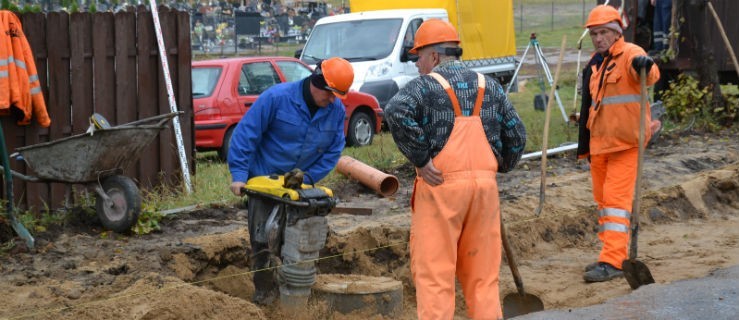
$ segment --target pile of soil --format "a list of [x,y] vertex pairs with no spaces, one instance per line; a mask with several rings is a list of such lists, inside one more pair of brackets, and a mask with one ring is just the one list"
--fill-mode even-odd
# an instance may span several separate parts
[[[162,231],[142,236],[128,236],[103,232],[100,226],[83,213],[72,216],[62,225],[37,235],[36,251],[29,253],[8,228],[1,230],[4,253],[0,255],[0,319],[283,319],[287,317],[277,306],[261,307],[249,302],[253,292],[248,258],[250,254],[245,209],[225,207],[203,209],[169,216],[162,223]],[[661,284],[704,276],[715,270],[739,264],[739,140],[727,133],[723,135],[699,135],[665,136],[648,150],[645,163],[639,259],[648,265],[656,281]],[[533,215],[539,201],[540,163],[536,160],[523,161],[514,172],[499,175],[502,213],[527,291],[542,298],[546,309],[588,306],[632,292],[625,280],[619,279],[604,283],[586,284],[582,279],[583,267],[596,259],[599,251],[595,205],[592,199],[587,162],[576,162],[571,155],[555,155],[548,160],[546,201],[540,217]],[[354,274],[392,278],[403,283],[403,311],[393,319],[415,319],[415,300],[409,265],[408,243],[410,220],[409,200],[413,181],[412,167],[404,166],[391,173],[400,179],[401,187],[394,196],[383,198],[356,182],[349,181],[333,190],[345,206],[370,207],[374,210],[370,216],[329,214],[330,236],[317,264],[320,274]],[[324,302],[313,300],[298,319],[382,319],[382,316],[363,313],[345,315],[330,311]],[[501,297],[516,290],[511,275],[504,261],[500,275]],[[464,297],[458,289],[456,318],[465,319]]]

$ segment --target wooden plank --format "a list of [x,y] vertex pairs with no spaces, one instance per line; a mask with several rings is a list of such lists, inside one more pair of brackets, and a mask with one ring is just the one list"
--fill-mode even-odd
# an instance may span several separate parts
[[[160,170],[163,174],[158,176],[161,180],[156,182],[159,184],[173,185],[182,179],[178,179],[179,165],[179,161],[175,136],[173,128],[166,130],[162,130],[159,135],[160,148],[159,152]],[[176,67],[177,67],[175,54],[177,47],[176,16],[168,7],[159,5],[158,9],[167,62],[169,67],[168,70],[173,91],[177,86],[178,80]],[[163,70],[161,67],[161,60],[158,60],[160,68],[159,89],[159,109],[158,114],[165,114],[171,112],[169,101],[169,97]]]
[[346,206],[339,204],[331,210],[331,213],[341,213],[355,215],[372,215],[373,211],[373,208],[367,207],[354,207]]
[[190,172],[191,174],[195,174],[195,165],[196,153],[194,145],[195,138],[194,133],[194,126],[192,96],[191,62],[192,57],[190,23],[190,13],[183,11],[177,11],[177,67],[178,72],[177,99],[179,109],[185,113],[179,118],[180,120],[184,143],[184,147]]
[[[92,23],[92,15],[87,12],[75,12],[70,15],[70,52],[71,84],[72,130],[73,134],[77,134],[84,133],[89,127],[89,118],[94,113],[93,96]],[[76,195],[84,195],[87,191],[83,186],[73,185],[74,199],[70,199],[70,202],[76,200]]]
[[93,112],[92,85],[92,16],[88,13],[75,12],[70,16],[69,33],[71,37],[70,45],[70,65],[72,73],[72,108],[74,108],[72,115],[72,134],[84,133],[90,125],[89,119]]
[[[739,19],[732,17],[739,9],[739,2],[735,1],[713,1],[713,5],[721,22],[726,35],[730,42],[735,54],[739,54]],[[719,29],[712,15],[707,10],[706,18],[709,23],[710,29],[709,34],[711,38],[709,42],[713,44],[715,58],[719,71],[728,71],[734,73],[735,69],[729,52],[720,34]]]
[[[34,56],[34,60],[41,87],[46,101],[48,101],[47,55],[46,36],[46,22],[45,15],[41,13],[27,13],[21,16],[21,21],[26,38],[30,45]],[[16,200],[19,206],[24,205],[25,208],[36,212],[46,208],[45,204],[50,196],[50,185],[43,183],[34,183],[28,182],[18,179],[14,179],[14,183],[18,191],[25,194],[25,201],[20,203]],[[25,138],[24,144],[26,146],[48,141],[48,129],[40,127],[33,118],[32,124],[24,128]],[[19,165],[16,171],[23,173],[28,173],[26,165]]]
[[[71,102],[70,85],[70,70],[69,61],[70,57],[69,16],[65,11],[47,13],[46,34],[53,34],[53,37],[47,37],[47,48],[54,48],[48,51],[48,64],[49,76],[48,83],[49,93],[47,103],[47,109],[52,122],[49,131],[49,140],[56,140],[70,135],[72,130],[70,111]],[[53,183],[51,187],[51,196],[48,203],[50,207],[54,208],[63,205],[68,185]]]
[[[139,119],[142,119],[157,115],[158,110],[159,90],[158,80],[162,75],[154,76],[161,73],[158,60],[156,40],[151,13],[147,10],[145,6],[138,6],[138,11],[136,25],[137,42],[138,84],[138,102],[137,106]],[[159,170],[159,142],[156,138],[151,144],[144,149],[142,159],[138,162],[140,171],[139,182],[143,187],[156,186],[157,177]]]
[[[137,100],[137,94],[136,33],[131,31],[136,29],[136,17],[134,12],[119,12],[114,15],[115,32],[114,30],[115,46],[115,119],[117,124],[123,124],[134,121],[138,119]],[[126,170],[126,175],[130,177],[140,177],[139,165],[135,164]]]
[[[85,131],[89,125],[88,118],[94,112],[100,113],[115,125],[170,112],[169,104],[156,44],[153,22],[146,6],[140,6],[133,10],[116,13],[79,13],[69,14],[64,12],[28,13],[20,17],[34,53],[34,59],[52,122],[51,128],[40,128],[34,121],[30,126],[18,127],[11,118],[5,118],[6,141],[10,152],[18,147],[56,140]],[[191,92],[190,20],[188,12],[179,12],[161,7],[161,17],[171,78],[178,109],[185,112],[180,121],[190,173],[194,173],[195,158]],[[168,130],[143,153],[145,157],[131,170],[127,170],[126,175],[134,177],[146,187],[165,182],[178,182],[181,176],[178,152],[173,130]],[[17,196],[16,203],[30,209],[56,208],[66,205],[65,201],[70,188],[65,184],[29,183],[16,178],[14,191]],[[11,167],[18,172],[33,175],[32,171],[20,162],[13,161]],[[166,181],[159,181],[160,174],[164,174]]]
[[94,83],[93,92],[94,105],[93,106],[94,112],[101,114],[112,124],[119,124],[116,118],[115,99],[115,60],[114,27],[113,14],[110,12],[92,13],[92,45],[93,63],[94,67],[93,72]]
[[70,24],[70,36],[71,44],[70,49],[71,57],[70,61],[71,67],[71,81],[73,85],[71,87],[72,117],[72,124],[73,134],[84,133],[89,128],[89,118],[93,112],[93,79],[92,74],[93,70],[92,57],[92,34],[91,15],[88,13],[72,13]]

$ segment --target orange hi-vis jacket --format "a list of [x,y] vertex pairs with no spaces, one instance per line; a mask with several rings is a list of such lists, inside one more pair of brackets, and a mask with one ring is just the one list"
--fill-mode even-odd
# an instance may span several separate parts
[[42,127],[49,127],[51,122],[48,115],[34,60],[34,56],[23,32],[21,24],[17,16],[12,11],[0,10],[0,115],[9,115],[13,106],[22,112],[23,118],[18,121],[18,125],[29,125],[32,115]]
[[[598,69],[594,64],[591,68],[593,72],[590,80],[589,87],[592,97],[592,103],[588,120],[587,127],[590,131],[590,154],[595,155],[621,151],[638,146],[641,90],[639,73],[632,66],[633,57],[646,55],[643,49],[634,44],[625,42],[621,36],[611,47],[607,56]],[[657,82],[660,76],[659,71],[655,64],[647,74],[647,86],[652,85]],[[651,131],[647,129],[645,141],[650,141]],[[647,124],[651,123],[651,112],[647,110]]]

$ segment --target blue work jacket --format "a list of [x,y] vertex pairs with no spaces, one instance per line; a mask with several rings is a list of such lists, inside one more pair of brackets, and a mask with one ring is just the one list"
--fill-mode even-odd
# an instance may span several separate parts
[[302,95],[302,81],[308,81],[304,79],[300,81],[278,84],[263,92],[242,118],[232,134],[228,155],[228,163],[233,182],[246,182],[249,178],[273,174],[283,174],[295,168],[299,168],[307,173],[304,179],[305,183],[317,182],[325,177],[336,165],[345,144],[344,127],[346,109],[339,99],[325,107],[319,107],[315,115],[311,117],[309,109]]

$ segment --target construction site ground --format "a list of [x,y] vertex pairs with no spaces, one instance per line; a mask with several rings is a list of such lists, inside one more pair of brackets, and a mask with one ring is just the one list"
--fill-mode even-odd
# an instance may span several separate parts
[[[576,162],[571,153],[549,157],[546,197],[543,213],[538,218],[533,213],[539,202],[540,164],[538,159],[523,161],[514,172],[499,175],[502,213],[527,291],[541,298],[547,310],[558,309],[562,319],[594,317],[577,310],[584,307],[595,308],[609,300],[627,310],[645,300],[644,295],[664,295],[659,290],[711,275],[713,280],[736,287],[739,261],[739,142],[734,133],[700,134],[682,132],[662,135],[647,151],[643,181],[642,224],[639,240],[639,259],[649,267],[657,283],[633,291],[623,278],[601,283],[587,284],[582,279],[583,267],[597,258],[599,250],[596,217],[587,162]],[[102,232],[100,224],[88,214],[80,213],[63,225],[37,234],[36,251],[25,250],[9,228],[0,230],[2,244],[14,241],[18,244],[0,257],[0,319],[284,319],[288,317],[277,306],[259,307],[250,302],[253,289],[247,261],[249,250],[245,209],[224,207],[195,210],[170,215],[162,222],[162,231],[142,236],[127,236]],[[410,218],[409,202],[413,178],[412,166],[406,165],[391,173],[400,179],[401,187],[393,197],[383,198],[356,181],[348,181],[334,190],[345,206],[370,207],[374,212],[370,216],[329,214],[330,229],[326,246],[317,265],[320,274],[353,274],[388,277],[403,282],[402,311],[389,319],[415,319],[415,292],[411,277],[408,246]],[[321,300],[312,300],[298,319],[384,319],[365,310],[347,314],[334,313]],[[500,274],[500,297],[517,290],[504,260]],[[466,319],[463,294],[458,290],[455,319]],[[693,299],[696,308],[714,308],[704,299]],[[601,309],[604,318],[618,318],[621,313],[609,315],[609,308]],[[643,319],[667,319],[645,311]],[[728,296],[714,299],[736,299],[736,290]],[[646,308],[661,308],[657,299],[655,303]],[[229,178],[224,177],[224,193]],[[718,286],[703,286],[707,291]],[[678,290],[690,294],[683,286]]]

